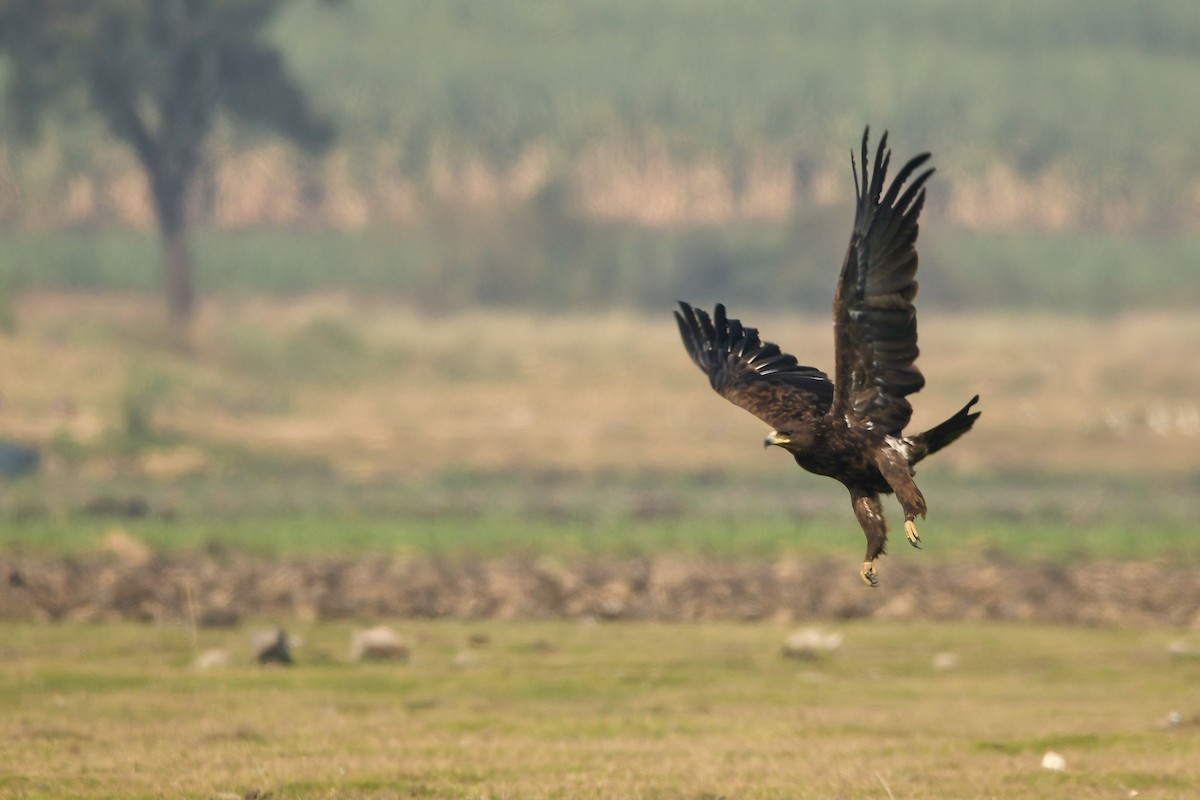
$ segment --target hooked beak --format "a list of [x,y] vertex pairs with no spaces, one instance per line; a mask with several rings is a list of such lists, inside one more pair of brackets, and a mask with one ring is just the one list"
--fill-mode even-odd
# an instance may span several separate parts
[[766,437],[763,443],[764,449],[773,445],[782,445],[790,442],[790,438],[786,434],[782,434],[777,431],[771,431]]

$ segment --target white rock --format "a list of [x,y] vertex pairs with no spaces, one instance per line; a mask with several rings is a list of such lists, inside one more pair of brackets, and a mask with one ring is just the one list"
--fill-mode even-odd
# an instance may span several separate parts
[[935,670],[940,671],[945,671],[957,669],[960,665],[960,660],[957,654],[949,652],[939,652],[933,658],[932,665]]
[[837,632],[827,633],[817,628],[808,628],[791,634],[786,638],[781,652],[785,657],[806,660],[813,660],[838,649],[843,641],[843,635]]
[[226,667],[231,663],[231,656],[227,651],[219,648],[205,650],[197,657],[193,665],[195,669],[200,671]]
[[352,661],[375,660],[406,660],[409,655],[409,646],[390,626],[378,626],[373,628],[357,631],[353,634],[351,646],[351,657]]
[[1046,769],[1057,771],[1064,771],[1066,764],[1064,757],[1059,753],[1052,751],[1047,751],[1043,757],[1042,762],[1042,767]]

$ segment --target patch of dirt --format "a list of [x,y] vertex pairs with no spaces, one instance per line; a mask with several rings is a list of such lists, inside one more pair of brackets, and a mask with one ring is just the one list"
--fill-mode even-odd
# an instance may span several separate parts
[[0,555],[0,620],[182,621],[204,626],[231,625],[247,617],[530,619],[594,617],[608,619],[672,621],[845,618],[992,620],[1094,625],[1142,625],[1200,627],[1200,572],[1168,563],[1027,564],[995,559],[966,564],[923,565],[910,561],[882,562],[881,588],[872,591],[858,582],[857,564],[846,561],[754,560],[722,561],[696,556],[668,555],[640,558],[561,558],[522,556],[488,559],[383,556],[351,558],[270,559],[231,553],[187,553],[130,559],[112,553],[56,558]]

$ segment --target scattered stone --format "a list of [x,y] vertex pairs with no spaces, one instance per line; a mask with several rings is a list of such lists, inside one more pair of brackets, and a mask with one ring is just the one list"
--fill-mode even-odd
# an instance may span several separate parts
[[601,617],[606,620],[612,620],[619,619],[625,611],[625,604],[621,598],[615,597],[609,597],[601,600],[599,612]]
[[227,667],[231,662],[231,656],[227,651],[219,648],[214,648],[202,652],[196,659],[193,665],[196,670],[201,671]]
[[1172,658],[1185,659],[1200,659],[1200,647],[1193,646],[1186,642],[1181,640],[1174,640],[1168,646],[1168,653]]
[[791,634],[786,638],[781,652],[784,657],[802,660],[815,660],[835,651],[840,647],[843,641],[842,633],[827,633],[817,628],[808,628]]
[[1179,728],[1184,728],[1189,729],[1189,731],[1200,728],[1200,713],[1194,713],[1186,714],[1176,710],[1172,710],[1167,714],[1159,719],[1156,725],[1159,729],[1168,730]]
[[1041,765],[1045,769],[1055,771],[1064,771],[1066,766],[1065,758],[1059,753],[1053,751],[1049,751],[1044,754]]
[[280,664],[289,665],[294,663],[289,648],[289,640],[283,628],[269,631],[256,631],[251,634],[251,647],[255,660],[261,664]]
[[933,657],[932,666],[935,671],[948,671],[956,669],[960,666],[960,660],[956,653],[948,652],[939,652]]
[[351,646],[351,660],[356,662],[370,660],[407,660],[409,656],[409,645],[389,626],[385,625],[358,631],[353,634]]

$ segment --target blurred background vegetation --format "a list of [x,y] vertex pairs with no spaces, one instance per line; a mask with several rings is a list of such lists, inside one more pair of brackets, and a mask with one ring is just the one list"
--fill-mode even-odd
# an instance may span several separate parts
[[[922,238],[923,308],[1030,308],[1105,313],[1129,307],[1194,307],[1200,297],[1194,266],[1200,258],[1200,149],[1194,144],[1200,116],[1193,83],[1200,61],[1200,8],[1186,0],[965,3],[937,0],[901,4],[594,0],[569,3],[357,0],[345,3],[292,2],[269,30],[312,105],[336,123],[337,143],[321,156],[290,149],[252,126],[217,125],[191,203],[198,232],[195,273],[201,294],[260,292],[289,295],[342,289],[446,310],[479,304],[523,308],[659,308],[679,297],[823,311],[847,235],[848,155],[866,124],[891,132],[898,159],[928,148],[937,166]],[[64,97],[36,144],[21,144],[6,116],[0,144],[0,281],[8,289],[148,291],[159,285],[150,197],[132,156],[114,141],[80,96]]]
[[307,152],[249,116],[216,119],[189,200],[198,309],[189,349],[175,349],[157,310],[163,282],[153,202],[137,158],[110,133],[82,90],[57,94],[36,138],[24,138],[13,114],[0,120],[0,435],[34,443],[44,456],[36,480],[0,484],[0,501],[25,541],[69,541],[77,513],[128,518],[156,543],[251,536],[231,521],[251,517],[264,542],[306,536],[336,518],[342,544],[359,518],[367,541],[435,542],[503,528],[518,542],[548,541],[677,542],[787,541],[798,517],[853,532],[841,492],[762,454],[760,426],[711,395],[680,349],[667,310],[674,300],[724,301],[810,364],[831,364],[828,308],[851,223],[849,154],[866,124],[890,133],[897,160],[930,149],[938,169],[922,220],[922,364],[929,379],[914,424],[935,424],[980,390],[985,418],[971,438],[928,467],[942,487],[931,507],[1019,550],[1034,521],[1060,531],[1048,550],[1078,554],[1085,526],[1103,553],[1195,552],[1183,532],[1197,512],[1200,304],[1200,109],[1194,86],[1200,65],[1200,5],[1186,0],[862,3],[585,0],[570,3],[357,0],[293,0],[264,31],[286,67],[279,73],[336,132],[327,149]]

